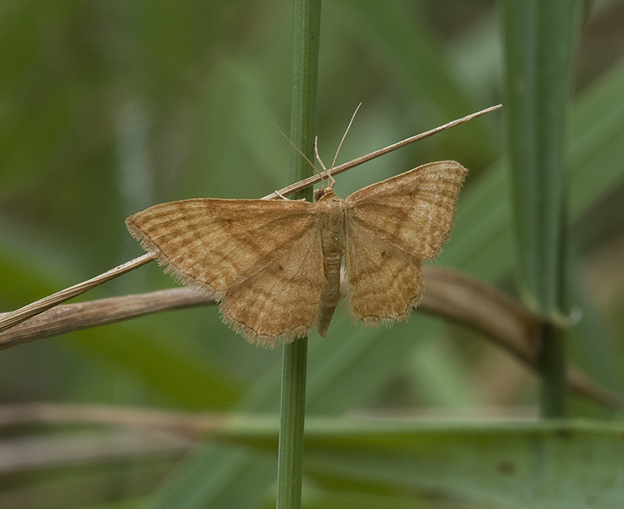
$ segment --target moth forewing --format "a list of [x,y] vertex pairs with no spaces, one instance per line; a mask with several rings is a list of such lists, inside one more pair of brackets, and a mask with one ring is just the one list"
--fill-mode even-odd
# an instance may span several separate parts
[[399,175],[369,186],[355,192],[345,199],[346,216],[385,241],[420,259],[431,259],[439,253],[441,246],[448,238],[453,225],[458,195],[468,170],[455,161],[441,161],[426,164]]
[[224,292],[248,279],[275,261],[311,228],[316,227],[312,204],[300,201],[204,199],[191,199],[156,205],[129,217],[126,224],[131,234],[141,242],[144,249],[155,254],[161,263],[170,264],[170,269],[176,277],[186,283],[202,289]]

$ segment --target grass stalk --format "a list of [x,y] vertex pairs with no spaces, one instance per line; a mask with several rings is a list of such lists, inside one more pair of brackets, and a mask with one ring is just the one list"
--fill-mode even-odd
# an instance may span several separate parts
[[[307,352],[307,338],[302,338],[284,346],[283,351],[277,489],[277,509],[299,509],[301,504],[305,407]],[[290,140],[312,161],[315,129],[316,92],[317,84],[320,22],[320,0],[294,0],[293,72]],[[309,176],[312,171],[304,157],[293,148],[288,180],[292,183]],[[305,198],[311,201],[313,191],[309,189],[298,194],[295,198]]]
[[504,4],[504,35],[507,67],[505,79],[508,146],[510,159],[517,281],[523,298],[531,308],[543,317],[548,325],[544,328],[541,363],[542,371],[542,415],[546,417],[562,417],[565,409],[564,372],[565,341],[562,331],[553,331],[551,324],[561,323],[560,317],[563,313],[563,294],[567,191],[567,170],[565,156],[566,125],[569,101],[571,69],[578,23],[579,5],[578,0],[506,0]]

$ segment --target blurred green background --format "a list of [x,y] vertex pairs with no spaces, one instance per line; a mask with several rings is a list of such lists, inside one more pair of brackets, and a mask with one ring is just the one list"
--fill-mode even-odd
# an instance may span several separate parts
[[[290,148],[277,127],[288,133],[291,77],[291,4],[286,1],[53,1],[1,2],[0,7],[0,311],[8,311],[100,273],[143,253],[124,227],[125,217],[155,203],[194,197],[256,198],[286,186]],[[338,158],[343,162],[501,101],[503,64],[498,3],[484,0],[406,1],[340,0],[323,4],[317,128],[321,155],[328,164],[358,102],[363,104]],[[100,403],[209,411],[240,409],[274,412],[279,402],[278,383],[281,352],[255,348],[221,324],[216,307],[170,312],[24,345],[0,353],[0,400],[3,404],[36,401]],[[590,376],[621,392],[624,321],[624,1],[593,1],[578,41],[569,144],[572,259],[570,266],[571,307],[582,312],[583,320],[572,332],[570,355]],[[311,335],[309,405],[311,414],[331,415],[361,409],[402,411],[447,410],[452,414],[535,414],[537,380],[525,367],[471,332],[416,313],[409,323],[375,331],[353,327],[340,307],[326,340]],[[455,231],[437,264],[455,266],[514,294],[511,273],[513,256],[508,225],[509,194],[504,171],[504,114],[499,111],[384,157],[338,177],[335,189],[341,195],[430,161],[453,158],[471,170],[460,201]],[[75,507],[148,494],[177,462],[171,458],[157,468],[138,462],[79,472],[72,466],[37,472],[6,469],[0,472],[0,507],[26,507]],[[169,288],[175,283],[154,263],[84,295],[82,300]],[[579,416],[605,415],[599,408],[574,400],[571,414]],[[130,471],[142,481],[124,484],[117,477]],[[58,495],[57,504],[45,496],[29,498],[36,491]],[[79,475],[89,475],[94,488],[86,491]],[[11,430],[6,437],[21,436],[24,430]]]

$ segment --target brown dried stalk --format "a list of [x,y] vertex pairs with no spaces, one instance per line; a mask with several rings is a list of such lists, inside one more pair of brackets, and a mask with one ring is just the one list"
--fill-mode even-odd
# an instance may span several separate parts
[[[427,286],[419,310],[426,313],[436,315],[481,332],[530,367],[536,370],[540,345],[539,340],[543,323],[519,302],[500,291],[457,271],[442,267],[424,266],[423,270]],[[188,288],[177,288],[156,292],[103,299],[84,303],[59,306],[48,310],[0,334],[0,350],[21,344],[69,332],[121,321],[161,311],[215,304],[215,300],[210,296]],[[621,409],[624,405],[620,397],[589,380],[573,366],[569,366],[567,375],[568,385],[574,392],[611,408]]]
[[[29,304],[15,311],[0,316],[0,332],[15,326],[23,321],[74,297],[79,295],[101,284],[141,266],[155,259],[154,254],[146,254],[112,269],[100,275]],[[501,108],[499,104],[450,122],[429,131],[414,136],[331,169],[330,176],[343,172],[409,144]],[[273,199],[282,198],[321,181],[326,175],[318,174],[286,187],[262,198],[263,199]]]

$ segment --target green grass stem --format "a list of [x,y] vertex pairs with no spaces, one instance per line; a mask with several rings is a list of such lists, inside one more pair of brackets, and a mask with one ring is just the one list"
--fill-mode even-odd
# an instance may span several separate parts
[[[307,338],[302,338],[284,346],[283,353],[277,491],[277,509],[297,509],[301,507],[301,495],[303,460],[307,351]],[[314,143],[320,21],[320,0],[294,0],[294,27],[292,97],[290,140],[312,161]],[[289,174],[289,179],[291,183],[302,179],[310,175],[312,170],[303,156],[293,148]],[[304,197],[311,201],[312,190],[308,189],[296,198]]]
[[[525,301],[548,322],[557,324],[563,311],[563,295],[567,192],[567,163],[565,159],[565,146],[570,87],[571,69],[578,25],[579,3],[575,0],[556,0],[548,2],[537,0],[509,0],[504,3],[504,32],[506,59],[506,93],[505,106],[508,122],[508,143],[511,173],[513,222],[515,239],[515,262],[518,285]],[[564,410],[563,357],[565,353],[563,333],[543,334],[543,359],[542,415],[550,417],[562,417]]]

